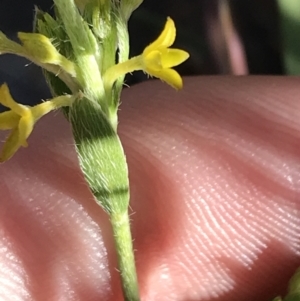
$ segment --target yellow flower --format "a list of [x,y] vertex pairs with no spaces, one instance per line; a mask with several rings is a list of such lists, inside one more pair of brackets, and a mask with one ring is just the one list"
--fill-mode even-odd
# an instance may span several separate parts
[[169,47],[174,43],[176,35],[176,30],[175,25],[172,19],[168,18],[164,29],[160,36],[151,44],[145,48],[142,54],[142,59],[144,67],[143,70],[149,74],[155,77],[159,78],[175,88],[176,89],[182,89],[182,80],[180,76],[176,71],[171,68],[180,64],[189,58],[189,54],[183,50],[177,49],[170,49]]
[[18,149],[22,146],[27,148],[27,139],[31,133],[36,122],[44,115],[55,109],[65,106],[70,106],[74,100],[74,97],[67,95],[57,97],[32,107],[19,104],[13,99],[7,85],[3,84],[0,88],[0,103],[11,110],[0,113],[0,130],[12,130],[4,145],[0,154],[0,162],[4,162],[13,156]]
[[159,78],[178,90],[182,88],[182,78],[172,67],[176,66],[188,59],[189,55],[187,52],[179,49],[169,48],[174,42],[176,35],[176,30],[175,25],[172,19],[168,18],[163,31],[157,39],[153,43],[146,47],[141,55],[134,57],[127,61],[113,66],[106,71],[104,75],[104,84],[106,89],[111,89],[111,87],[118,78],[124,74],[138,70],[142,70],[152,76]]

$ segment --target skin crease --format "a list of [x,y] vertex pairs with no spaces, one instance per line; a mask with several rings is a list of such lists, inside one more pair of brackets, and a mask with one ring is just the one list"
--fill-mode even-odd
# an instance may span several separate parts
[[[251,300],[269,300],[284,291],[288,280],[300,263],[300,96],[299,79],[284,77],[198,77],[185,79],[183,91],[177,92],[158,81],[151,81],[125,90],[122,99],[119,130],[129,164],[131,185],[131,214],[134,243],[142,300],[146,301]],[[29,148],[20,150],[11,160],[0,166],[0,300],[115,301],[122,300],[110,225],[107,216],[94,202],[79,170],[70,129],[66,120],[58,112],[41,118],[29,140]]]

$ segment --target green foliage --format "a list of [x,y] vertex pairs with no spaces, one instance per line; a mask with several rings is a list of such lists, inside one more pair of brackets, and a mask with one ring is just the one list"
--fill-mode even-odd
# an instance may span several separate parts
[[298,268],[295,273],[289,281],[288,292],[285,298],[282,299],[281,297],[277,297],[272,301],[300,301],[300,268]]

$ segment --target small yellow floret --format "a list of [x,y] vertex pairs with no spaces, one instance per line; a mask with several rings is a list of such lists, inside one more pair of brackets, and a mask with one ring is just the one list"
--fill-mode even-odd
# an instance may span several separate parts
[[70,106],[75,98],[67,95],[57,97],[32,107],[26,106],[15,102],[11,95],[7,85],[3,84],[0,88],[0,103],[11,110],[0,113],[0,130],[12,130],[6,141],[0,154],[0,162],[3,162],[12,157],[21,146],[26,147],[27,145],[27,139],[31,133],[36,122],[44,115],[55,109],[65,106]]
[[155,41],[145,48],[142,54],[132,58],[125,62],[115,65],[108,69],[104,75],[104,82],[106,89],[110,89],[114,82],[121,76],[127,73],[138,70],[142,70],[152,76],[159,78],[178,90],[182,88],[182,78],[172,67],[176,66],[188,59],[189,55],[187,52],[179,49],[169,48],[174,42],[176,35],[176,30],[174,22],[171,18],[168,18],[164,29],[160,35]]
[[189,55],[187,52],[179,49],[172,49],[168,48],[174,43],[176,35],[176,30],[174,22],[171,18],[168,18],[164,29],[160,36],[151,44],[145,48],[142,54],[143,63],[144,67],[143,70],[147,73],[164,81],[176,89],[182,89],[182,80],[180,75],[176,71],[171,68],[180,64],[188,59]]

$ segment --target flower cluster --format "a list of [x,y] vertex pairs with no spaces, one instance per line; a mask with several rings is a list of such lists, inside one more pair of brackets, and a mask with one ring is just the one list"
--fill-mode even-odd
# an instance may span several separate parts
[[[25,57],[44,69],[51,90],[55,97],[42,103],[32,107],[21,105],[14,101],[6,84],[2,85],[0,89],[0,103],[10,110],[0,113],[0,130],[11,130],[0,154],[0,162],[6,161],[22,146],[27,146],[27,140],[37,120],[49,112],[58,108],[72,106],[79,94],[84,95],[85,99],[98,103],[104,113],[116,129],[116,113],[119,101],[118,97],[125,74],[137,70],[141,70],[150,75],[161,79],[176,89],[182,89],[182,80],[180,76],[172,67],[182,63],[189,57],[188,53],[182,50],[170,48],[176,38],[176,28],[172,19],[168,18],[165,27],[161,34],[153,43],[146,47],[141,55],[129,59],[125,57],[129,49],[121,51],[121,47],[126,44],[122,39],[126,34],[126,30],[118,22],[112,19],[116,11],[116,7],[107,7],[110,2],[105,0],[105,7],[97,7],[101,2],[90,0],[78,1],[66,0],[75,7],[63,15],[63,1],[57,0],[55,2],[62,18],[53,18],[48,14],[37,11],[37,29],[39,33],[18,33],[20,44],[9,39],[0,31],[0,54],[10,53]],[[123,14],[126,20],[134,8],[124,5]],[[52,83],[58,81],[63,84],[64,90],[60,90]],[[118,50],[120,54],[117,64],[115,58]],[[141,1],[136,0],[134,6],[138,6]],[[114,46],[117,39],[119,50]],[[77,24],[71,24],[68,18],[73,22],[77,20]],[[77,40],[81,33],[83,41]],[[99,15],[101,11],[107,13],[103,16]],[[87,24],[93,24],[92,29]],[[117,85],[120,89],[115,91]],[[64,30],[58,31],[61,27]]]

